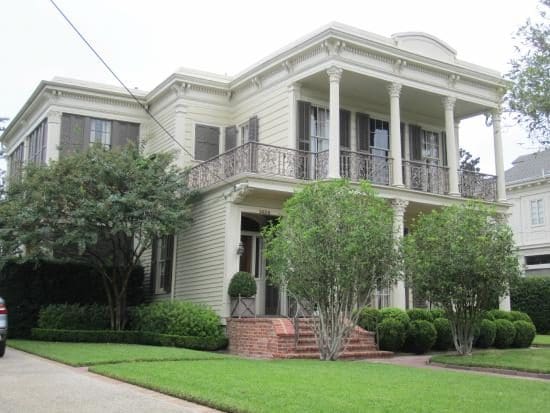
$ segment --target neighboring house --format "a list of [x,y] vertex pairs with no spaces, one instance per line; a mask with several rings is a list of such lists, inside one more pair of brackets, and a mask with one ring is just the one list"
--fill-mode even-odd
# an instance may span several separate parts
[[[158,240],[143,260],[154,299],[178,298],[208,304],[224,317],[231,313],[227,288],[232,275],[239,270],[249,271],[258,279],[256,310],[258,315],[288,314],[287,294],[266,282],[266,265],[260,228],[282,212],[282,205],[300,185],[312,180],[345,177],[353,181],[367,179],[395,210],[395,236],[401,238],[412,220],[420,213],[476,197],[494,204],[504,214],[508,209],[505,192],[499,105],[505,86],[498,72],[456,59],[456,51],[440,40],[426,33],[402,33],[386,38],[334,22],[280,50],[232,78],[181,68],[149,92],[133,91],[188,152],[180,151],[176,161],[181,166],[191,166],[190,185],[204,194],[193,210],[193,225],[184,233]],[[9,159],[10,176],[17,176],[23,162],[44,162],[85,147],[92,140],[116,146],[138,137],[147,153],[180,149],[122,89],[72,80],[56,79],[42,82],[2,135]],[[494,137],[496,176],[458,170],[459,126],[461,120],[484,113],[491,113]],[[417,299],[403,281],[376,294],[375,305],[410,308]]]
[[550,148],[533,154],[520,156],[512,162],[513,167],[505,171],[506,181],[506,188],[508,200],[512,205],[509,221],[514,233],[519,252],[519,259],[526,276],[543,275],[550,276]]

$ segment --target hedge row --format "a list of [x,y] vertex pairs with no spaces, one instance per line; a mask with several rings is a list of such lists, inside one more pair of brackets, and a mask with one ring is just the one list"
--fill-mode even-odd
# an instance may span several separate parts
[[193,336],[185,336],[161,334],[151,332],[135,331],[122,331],[100,330],[93,331],[87,330],[65,330],[33,328],[31,334],[32,338],[36,340],[45,341],[78,342],[111,343],[142,344],[146,345],[167,346],[210,351],[218,350],[227,347],[228,341],[226,337],[220,336],[205,336],[201,337]]
[[550,277],[533,277],[531,278],[521,278],[512,286],[510,292],[512,309],[521,311],[527,313],[532,320],[539,334],[550,334]]

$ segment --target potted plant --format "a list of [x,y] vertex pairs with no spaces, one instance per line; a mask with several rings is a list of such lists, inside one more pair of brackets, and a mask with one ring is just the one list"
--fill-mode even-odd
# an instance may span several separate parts
[[231,315],[241,317],[255,317],[255,305],[256,283],[255,279],[250,273],[241,271],[234,274],[229,284],[228,293],[231,298]]

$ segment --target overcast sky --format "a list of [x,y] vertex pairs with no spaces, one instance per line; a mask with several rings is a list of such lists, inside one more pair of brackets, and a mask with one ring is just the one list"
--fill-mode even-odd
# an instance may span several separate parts
[[[345,1],[292,1],[280,0],[273,2],[252,1],[100,0],[56,0],[58,4],[129,86],[150,90],[181,66],[232,75],[237,73],[289,43],[332,21],[336,21],[385,36],[404,31],[423,31],[438,37],[457,50],[458,58],[503,72],[508,71],[508,63],[514,52],[512,35],[527,18],[536,14],[537,0],[508,1],[494,0]],[[0,62],[0,116],[13,118],[41,80],[61,76],[113,84],[117,83],[57,13],[48,0],[2,1],[0,32],[2,43]],[[482,172],[495,173],[492,145],[492,129],[485,126],[485,118],[480,117],[461,122],[460,145],[482,159]],[[505,168],[520,154],[532,152],[538,148],[527,142],[523,131],[506,120],[503,133],[504,143]]]

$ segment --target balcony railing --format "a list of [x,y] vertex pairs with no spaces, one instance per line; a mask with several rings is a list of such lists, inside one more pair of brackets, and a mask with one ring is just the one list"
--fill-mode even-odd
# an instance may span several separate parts
[[[204,188],[241,174],[250,173],[266,176],[273,176],[309,180],[325,179],[328,175],[328,151],[315,153],[253,142],[249,142],[201,163],[190,170],[189,177],[189,187],[195,189]],[[352,181],[367,180],[374,184],[390,186],[392,175],[392,158],[350,151],[340,151],[340,175]],[[421,162],[403,160],[403,179],[405,187],[415,190],[439,194],[449,194],[449,168]],[[490,201],[496,200],[496,176],[467,171],[459,171],[459,189],[462,197],[483,199]]]

